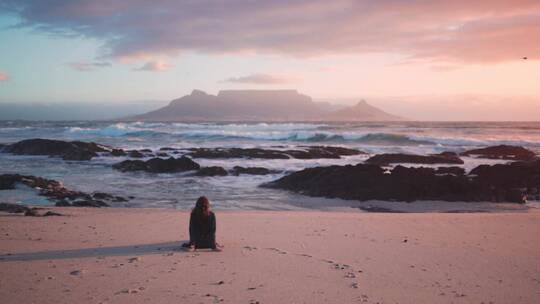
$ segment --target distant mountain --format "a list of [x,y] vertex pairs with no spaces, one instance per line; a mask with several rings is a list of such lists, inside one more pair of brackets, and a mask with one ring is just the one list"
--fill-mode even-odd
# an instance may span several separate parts
[[396,121],[403,120],[403,118],[387,113],[379,109],[368,104],[365,100],[360,100],[356,105],[339,110],[331,112],[324,116],[325,120],[332,121]]
[[313,102],[311,97],[301,94],[294,90],[227,90],[221,91],[216,95],[211,95],[199,90],[194,90],[191,94],[172,101],[165,107],[140,115],[132,116],[125,120],[156,121],[281,121],[366,121],[389,120],[402,120],[400,118],[373,107],[362,101],[355,106],[337,110],[328,103]]

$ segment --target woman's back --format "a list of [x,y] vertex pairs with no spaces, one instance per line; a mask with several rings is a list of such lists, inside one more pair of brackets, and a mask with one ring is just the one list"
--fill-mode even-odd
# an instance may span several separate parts
[[207,198],[203,196],[198,199],[195,207],[192,211],[190,217],[189,231],[190,235],[190,244],[196,248],[207,248],[216,249],[215,235],[216,231],[216,218],[213,212],[209,210],[209,202]]

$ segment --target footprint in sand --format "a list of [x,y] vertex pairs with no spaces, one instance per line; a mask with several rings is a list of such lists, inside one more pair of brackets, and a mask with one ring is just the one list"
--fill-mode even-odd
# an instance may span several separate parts
[[265,248],[268,250],[274,251],[280,254],[287,254],[287,252],[279,249],[277,248]]

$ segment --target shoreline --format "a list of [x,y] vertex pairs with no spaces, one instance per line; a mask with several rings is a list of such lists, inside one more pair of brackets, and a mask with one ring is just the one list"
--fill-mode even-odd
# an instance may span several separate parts
[[[254,207],[232,209],[220,207],[212,207],[219,212],[274,212],[349,212],[372,213],[453,213],[461,212],[484,213],[532,212],[540,209],[540,201],[530,201],[523,204],[508,202],[495,202],[483,201],[477,202],[455,201],[425,200],[411,201],[413,202],[399,201],[367,200],[365,201],[318,197],[305,196],[292,193],[293,197],[289,200],[284,201],[277,205],[276,209],[264,208],[260,206]],[[114,206],[102,207],[105,209],[136,209],[159,210],[171,210],[182,211],[191,210],[191,207],[169,205],[158,207],[150,203],[149,206]],[[33,208],[42,208],[47,209],[62,208],[62,206],[58,206],[46,204],[26,204],[19,202],[14,204],[21,205]],[[70,208],[85,208],[85,206],[75,206]]]
[[217,241],[226,247],[219,253],[205,251],[187,252],[179,250],[180,244],[187,239],[188,210],[153,208],[99,208],[49,207],[65,216],[37,217],[0,213],[0,297],[7,303],[171,303],[291,303],[377,303],[534,303],[540,301],[540,262],[540,246],[536,240],[540,229],[540,211],[455,214],[451,213],[379,213],[357,212],[216,210],[218,229]]

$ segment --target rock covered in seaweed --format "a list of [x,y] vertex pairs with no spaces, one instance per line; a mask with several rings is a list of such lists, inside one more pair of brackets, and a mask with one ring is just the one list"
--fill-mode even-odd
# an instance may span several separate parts
[[463,160],[460,159],[457,154],[450,152],[444,152],[439,154],[421,155],[409,154],[397,153],[379,154],[371,157],[364,162],[368,164],[383,165],[388,165],[394,163],[404,163],[427,164],[464,164]]
[[195,162],[188,157],[183,156],[179,158],[175,158],[171,157],[167,159],[157,158],[153,158],[147,161],[137,160],[127,160],[113,165],[113,168],[123,172],[134,171],[143,171],[155,173],[171,173],[189,171],[194,170],[198,170],[201,166]]
[[460,154],[466,156],[474,156],[480,158],[494,159],[517,160],[527,161],[536,158],[536,154],[532,151],[520,146],[502,145],[492,146],[484,148],[469,150]]
[[4,147],[3,152],[19,155],[44,155],[56,157],[61,157],[65,160],[89,160],[93,157],[97,156],[99,152],[106,152],[110,150],[106,147],[92,142],[70,141],[72,142],[58,140],[44,139],[37,138],[39,139],[29,139],[10,144]]
[[469,175],[460,174],[457,170],[451,174],[443,174],[432,168],[409,168],[398,165],[389,172],[376,165],[365,164],[308,168],[285,176],[275,181],[262,185],[264,187],[284,189],[312,196],[360,200],[414,201],[419,200],[468,201],[513,202],[522,203],[526,201],[527,195],[536,196],[540,187],[540,160],[528,162],[517,162],[509,164],[487,165],[481,165],[472,170]]

